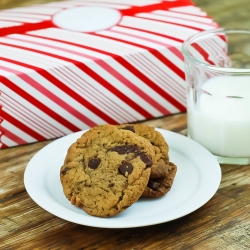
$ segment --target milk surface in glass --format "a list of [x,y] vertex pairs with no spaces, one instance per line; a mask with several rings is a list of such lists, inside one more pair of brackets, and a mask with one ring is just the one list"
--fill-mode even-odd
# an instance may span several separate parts
[[[200,143],[213,153],[214,155],[233,157],[246,157],[250,155],[250,76],[218,76],[209,79],[201,87],[201,91],[194,92],[194,90],[190,89],[187,106],[188,110],[188,133],[191,138]],[[195,97],[196,102],[193,101]]]

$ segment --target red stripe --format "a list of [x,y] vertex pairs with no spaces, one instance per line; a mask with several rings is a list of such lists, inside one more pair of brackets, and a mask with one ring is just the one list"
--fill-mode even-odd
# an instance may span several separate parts
[[[94,90],[98,95],[101,94],[101,99],[103,94],[99,90],[99,89],[93,86],[88,82],[86,81],[69,68],[67,68],[71,73],[73,78],[71,78],[66,74],[59,69],[57,67],[55,70],[60,72],[65,78],[69,79],[75,83],[76,85],[82,89],[92,97],[97,99],[97,97],[92,93],[94,88]],[[132,121],[136,120],[137,118],[128,112],[124,108],[120,106],[119,109],[116,109],[115,105],[116,105],[114,101],[110,98],[107,95],[105,100],[98,99],[98,100],[102,105],[104,107],[111,111],[115,114],[117,115],[125,121]],[[89,86],[85,87],[85,84],[81,84],[81,81],[84,81],[87,85],[91,85],[92,88],[93,89],[91,89],[87,87]],[[121,114],[121,110],[125,113],[123,114],[125,115]],[[79,79],[80,77],[80,84],[78,83]],[[109,101],[111,102],[111,104],[108,102]],[[106,99],[107,101],[105,102]],[[129,117],[124,117],[127,116]],[[130,117],[129,119],[127,118]],[[132,120],[131,119],[132,116]]]
[[160,9],[165,10],[171,8],[183,6],[194,5],[190,0],[179,0],[177,1],[170,1],[172,2],[166,1],[162,1],[159,3],[149,5],[145,6],[134,6],[130,9],[121,10],[122,14],[124,15],[128,15],[132,16],[138,13],[145,12],[150,12],[154,10]]
[[23,25],[11,27],[1,28],[1,36],[5,36],[11,34],[19,33],[20,34],[25,33],[29,31],[42,29],[50,27],[54,27],[54,26],[51,20],[47,21],[46,19],[46,21],[42,21],[38,23],[24,23]]
[[[189,21],[196,22],[198,24],[204,24],[212,26],[215,26],[215,23],[211,22],[209,23],[202,20],[201,18],[207,19],[213,20],[211,19],[213,18],[208,18],[208,16],[199,16],[200,18],[199,20],[193,20],[192,18],[190,19],[189,17],[185,16],[175,16],[170,15],[167,13],[163,14],[165,13],[157,13],[155,12],[152,14],[161,16],[166,17],[173,18],[181,20],[185,22],[185,21]],[[181,14],[187,15],[191,17],[195,16],[195,14],[191,13],[183,13]],[[171,12],[175,13],[175,11],[168,10],[170,11],[168,12]]]
[[156,67],[158,66],[154,64],[154,63],[148,60],[149,59],[145,57],[144,60],[138,60],[136,57],[132,56],[137,63],[137,65],[142,65],[145,69],[146,67],[147,71],[152,73],[151,76],[155,77],[157,80],[154,81],[158,81],[159,78],[161,83],[162,82],[165,86],[169,86],[171,89],[171,85],[175,84],[176,86],[176,88],[172,88],[176,95],[182,96],[182,99],[185,95],[185,93],[184,88],[181,88],[180,92],[178,86],[180,85],[160,68],[156,68],[159,70],[155,72],[154,72],[151,66],[151,62],[155,68]]
[[130,71],[134,74],[145,83],[153,89],[158,93],[165,99],[171,103],[178,109],[181,111],[181,110],[185,110],[185,107],[170,95],[165,91],[162,89],[147,77],[145,76],[138,70],[137,69],[122,58],[117,58],[117,61],[124,65],[129,71]]
[[87,124],[90,127],[92,127],[96,125],[96,123],[95,123],[79,112],[71,106],[69,105],[61,99],[46,88],[26,74],[20,71],[9,68],[2,66],[0,66],[0,69],[10,72],[16,75],[27,83],[31,86],[33,87],[41,93],[57,104],[68,112],[76,117],[80,120]]
[[[2,108],[3,106],[1,104],[0,102],[0,150],[1,148],[5,148],[8,146],[2,142],[3,130],[2,124],[3,120],[2,113]],[[0,101],[1,99],[2,92],[0,89]]]
[[184,62],[184,57],[180,50],[179,51],[176,47],[172,46],[168,48],[170,49],[169,50],[173,53],[180,59]]
[[[9,114],[2,110],[2,116],[4,120],[6,120],[12,124],[13,124],[21,130],[28,134],[32,137],[37,140],[44,140],[48,139],[44,137],[32,129],[21,122],[17,119],[13,117]],[[5,78],[3,82],[5,85]],[[3,80],[2,78],[1,80]]]
[[[135,6],[129,9],[121,10],[119,11],[124,15],[129,15],[133,16],[138,13],[145,12],[150,12],[154,10],[161,9],[165,10],[170,8],[177,7],[181,6],[194,5],[190,0],[180,0],[178,1],[168,2],[168,1],[150,5],[144,6]],[[51,20],[47,21],[48,20],[37,23],[26,23],[17,27],[12,27],[2,28],[1,31],[1,36],[5,36],[9,34],[19,33],[19,34],[28,32],[33,30],[37,30],[44,29],[51,27],[55,27],[55,26]]]
[[178,75],[184,80],[185,80],[185,73],[173,63],[158,51],[154,49],[150,51],[152,52],[151,53],[162,62]]
[[[79,52],[73,51],[73,50],[55,46],[53,45],[48,45],[41,42],[36,42],[32,41],[33,44],[41,45],[44,46],[58,50],[73,54],[79,56],[87,58],[94,61],[100,66],[112,75],[130,89],[134,92],[139,96],[141,97],[152,106],[162,113],[162,115],[165,114],[169,114],[170,112],[152,98],[147,94],[123,76],[116,70],[106,63],[106,62],[99,58],[92,56]],[[11,39],[19,41],[31,42],[24,39],[10,38]],[[116,121],[112,121],[109,123],[113,123]],[[60,99],[56,101],[59,103]],[[95,125],[91,125],[89,126],[93,126]],[[76,113],[76,111],[73,112]]]
[[[123,58],[118,55],[110,52],[107,52],[103,50],[87,46],[84,45],[71,42],[62,40],[58,38],[58,39],[47,37],[45,38],[49,40],[63,42],[67,44],[76,46],[82,48],[90,50],[107,55],[113,57],[115,61],[118,57],[120,59]],[[147,40],[154,43],[159,44],[166,47],[171,51],[179,58],[183,61],[184,61],[184,58],[182,54],[177,48],[172,45],[168,45],[168,44],[151,39],[142,37],[139,35],[137,36],[129,34],[128,35],[142,39]],[[29,35],[32,36],[42,38],[44,39],[45,37],[37,35],[31,34]],[[115,32],[123,34],[127,34],[126,32],[122,32],[113,30],[111,29],[114,33]],[[157,33],[158,36],[164,37],[166,36],[163,36]],[[174,40],[176,39],[172,39],[170,40]],[[184,42],[182,41],[180,40],[180,42]],[[151,32],[146,32],[149,33]]]
[[[99,49],[80,44],[78,44],[58,39],[50,38],[45,37],[48,39],[54,41],[58,41],[66,43],[72,45],[87,49],[100,53],[110,56],[124,67],[126,68],[140,79],[150,87],[153,89],[165,99],[170,102],[177,108],[182,111],[185,111],[186,109],[185,107],[171,96],[164,90],[162,89],[152,81],[144,75],[132,65],[128,62],[122,57],[116,54],[112,53]],[[166,59],[167,61],[171,63],[171,64],[179,74],[183,78],[185,79],[185,75],[183,71]],[[134,45],[138,47],[146,48],[148,51],[155,50],[141,45],[139,45],[131,42],[125,41],[126,43]],[[39,37],[44,39],[44,37],[37,35],[33,35],[31,36]],[[125,42],[123,40],[112,38],[114,40]],[[98,34],[94,34],[97,36],[106,37]],[[169,110],[166,114],[165,115],[169,114]],[[162,63],[166,64],[166,61]]]
[[108,82],[95,72],[85,65],[81,63],[80,65],[79,63],[75,65],[78,67],[84,72],[93,78],[99,83],[109,90],[110,91],[115,95],[122,100],[139,113],[143,116],[146,118],[144,119],[154,118],[154,116],[147,111],[142,107],[137,104],[137,103],[130,99],[127,95],[123,94],[120,90],[116,89],[113,85]]
[[[156,18],[152,18],[154,17],[150,18],[151,17],[138,16],[139,17],[142,19],[151,20],[158,21],[156,22],[171,24],[177,26],[188,28],[199,31],[203,31],[204,29],[188,25],[177,23],[164,20],[160,20]],[[125,26],[124,24],[123,26]]]
[[[29,109],[19,102],[18,102],[12,98],[12,97],[5,93],[3,94],[9,98],[6,100],[10,99],[13,103],[13,104],[10,102],[12,105],[17,105],[21,107],[27,111],[21,111],[24,112],[27,114],[30,113],[34,115],[38,119],[43,122],[49,126],[49,130],[44,128],[43,129],[48,132],[53,133],[51,132],[55,133],[55,136],[59,135],[62,136],[60,135],[65,135],[65,132],[64,132],[52,124],[51,124],[46,120],[44,118],[40,117],[35,113],[31,110]],[[41,126],[41,121],[40,124]]]
[[[16,143],[18,145],[25,144],[29,143],[28,142],[22,139],[15,134],[14,134],[8,130],[3,127],[1,128],[4,136],[5,136]],[[5,147],[7,146],[5,145],[4,145]],[[2,146],[1,149],[3,146],[2,144]]]
[[[184,41],[184,39],[177,38],[170,35],[163,34],[147,30],[140,29],[135,27],[131,28],[130,26],[121,25],[117,25],[117,27],[122,27],[122,28],[124,27],[135,30],[135,31],[139,30],[137,31],[147,32],[147,33],[163,37],[164,38],[170,39],[178,42],[183,43]],[[111,29],[112,31],[112,28]],[[96,33],[95,34],[96,36]]]
[[205,61],[206,62],[212,65],[215,65],[214,62],[210,61],[209,56],[209,54],[201,47],[197,43],[193,43],[192,46],[204,57]]
[[[131,118],[123,117],[120,112],[116,110],[115,103],[112,99],[107,96],[106,97],[107,99],[111,101],[114,106],[115,107],[113,107],[107,103],[101,100],[99,100],[102,104],[104,106],[110,110],[115,113],[125,121],[127,122],[131,122],[136,120],[138,118],[133,115],[129,113],[128,112],[127,110],[122,107],[120,107],[126,115],[127,115],[133,118]],[[91,107],[88,108],[92,110],[93,110],[95,114],[99,114],[100,117],[105,120],[109,123],[115,124],[118,122],[116,121],[111,121],[110,118],[105,117],[106,114],[104,113],[105,114],[101,116],[99,111],[95,110],[95,106]],[[94,97],[94,94],[87,88],[83,88],[83,84],[79,84],[71,79],[76,84],[87,92],[93,97]],[[68,70],[72,72],[72,74],[78,77],[82,80],[89,85],[91,84],[88,82],[87,82],[69,68],[67,67]],[[19,62],[6,59],[4,60],[15,62],[13,63],[27,67],[30,66]],[[69,44],[80,47],[87,48],[86,46],[83,46],[76,44],[68,42],[67,44]],[[55,69],[61,72],[66,78],[70,79],[67,75],[63,73],[60,69]],[[100,93],[102,96],[102,93],[97,89],[93,86],[91,87],[94,88],[96,92]],[[52,39],[52,38],[48,40],[50,40],[62,42],[61,40],[57,39]],[[41,36],[34,35],[31,35],[29,36],[39,37]],[[43,71],[44,70],[39,68],[39,71]],[[80,98],[82,98],[81,94],[80,96],[79,94]],[[84,101],[81,101],[81,103],[84,103]],[[41,37],[42,38],[44,39],[44,37]],[[68,90],[67,89],[68,92],[67,93],[70,91]],[[75,99],[77,100],[76,96]],[[88,107],[87,105],[84,106]],[[92,104],[90,103],[89,103],[90,105]]]
[[113,32],[127,35],[138,38],[158,44],[166,47],[175,55],[180,59],[183,61],[184,61],[184,58],[182,54],[175,46],[171,45],[148,38],[141,37],[140,35],[135,35],[128,33],[125,32],[127,31],[122,32],[120,31],[112,30]]
[[[119,98],[125,102],[143,116],[147,119],[149,118],[153,118],[154,116],[152,115],[123,93],[117,89],[111,84],[104,79],[97,73],[90,69],[89,67],[82,63],[73,59],[68,58],[58,55],[38,50],[29,48],[29,51],[35,52],[40,54],[41,53],[45,55],[63,60],[69,62],[73,64],[84,72],[90,76],[96,81],[110,91]],[[25,47],[21,46],[3,43],[1,41],[1,45],[2,44],[13,47],[22,49],[26,49]],[[58,81],[56,78],[55,79]]]
[[[225,34],[223,30],[222,29],[221,34],[217,34],[217,35],[223,42],[227,42],[228,39],[226,34]],[[223,33],[224,33],[224,34],[223,35]]]
[[[162,89],[156,84],[144,75],[137,69],[131,65],[126,61],[122,58],[120,57],[115,59],[131,72],[134,74],[145,83],[154,90],[161,95],[168,101],[174,105],[177,108],[182,111],[186,110],[186,108],[179,102]],[[183,71],[180,69],[174,64],[160,53],[160,52],[155,49],[139,44],[127,41],[128,40],[124,41],[120,39],[111,37],[113,38],[111,39],[121,42],[125,42],[132,45],[148,50],[151,53],[164,64],[177,74],[183,79],[185,79],[185,75]],[[105,35],[95,34],[101,37],[106,37]]]
[[[57,41],[71,45],[86,49],[90,50],[107,55],[108,55],[114,58],[115,60],[118,56],[120,59],[120,56],[116,54],[92,47],[81,44],[79,44],[63,40],[61,40],[58,36],[58,39],[53,38],[49,37],[45,37],[41,35],[33,34],[28,34],[28,36],[38,37],[41,38],[45,39],[45,38],[52,41]],[[172,45],[167,44],[159,41],[143,37],[139,36],[141,35],[136,36],[129,33],[123,32],[118,31],[111,29],[113,33],[114,32],[121,33],[135,37],[139,37],[141,39],[147,40],[166,47],[174,53],[181,59],[184,60],[184,58],[181,52]],[[158,33],[150,32],[147,31],[146,33],[154,34],[154,35],[169,39],[183,43],[183,40],[177,39],[163,35]],[[91,34],[95,36],[97,35],[95,34]],[[145,31],[141,30],[142,31],[145,33]]]
[[8,147],[6,144],[2,143],[1,138],[1,134],[0,136],[0,142],[1,144],[0,149],[3,149]]
[[[132,42],[113,37],[109,37],[113,40],[114,40],[125,43],[145,49],[152,53],[153,55],[161,61],[168,67],[177,74],[183,79],[185,79],[185,75],[183,71],[180,69],[173,63],[161,54],[160,52],[153,48],[149,47],[146,46],[135,42]],[[108,36],[100,34],[95,34],[98,36],[107,38]]]
[[[210,19],[211,19],[213,18],[206,14],[205,12],[205,14],[206,15],[200,14],[204,11],[200,10],[201,13],[199,14],[198,14],[194,12],[190,13],[191,12],[186,12],[184,11],[186,10],[182,11],[177,7],[176,9],[170,8],[169,7],[169,11],[176,13],[184,14],[193,16],[205,18]],[[178,6],[181,7],[186,7],[186,6]],[[194,7],[195,7],[194,3],[193,6]],[[187,6],[187,8],[188,7],[190,6]]]
[[[27,120],[25,121],[30,123],[32,120],[33,124],[35,124],[37,129],[41,130],[42,128],[45,132],[49,133],[47,135],[43,135],[47,139],[52,137],[54,138],[63,134],[62,130],[60,135],[53,133],[54,131],[49,130],[40,126],[39,122],[34,119],[36,118],[32,117],[30,118],[26,111],[22,110],[18,110],[14,107],[21,105],[19,106],[23,106],[21,104],[17,102],[13,104],[14,103],[9,103],[3,100],[2,101],[4,104],[6,109],[7,109],[11,108],[17,112],[16,116],[20,117],[19,113],[22,113],[22,117],[23,117]],[[35,125],[31,125],[32,128]],[[49,137],[49,134],[53,134],[51,135]]]
[[[203,12],[202,9],[199,9],[199,13],[201,14],[199,14],[195,12],[179,12],[178,9],[179,8],[174,9],[170,8],[169,10],[170,12],[174,12],[174,13],[176,12],[186,15],[192,16],[205,18],[206,19],[211,19],[209,20],[213,21],[212,17],[208,16],[206,12],[205,14],[204,10]],[[184,7],[192,7],[196,8],[195,4],[192,6],[180,6],[181,8]],[[183,18],[185,19],[184,16]],[[206,23],[208,22],[203,22]]]
[[[29,94],[21,88],[6,78],[2,76],[1,77],[1,82],[6,86],[13,91],[17,93],[29,102],[57,121],[64,126],[73,132],[76,132],[80,130],[81,128],[76,127],[75,125],[71,123],[67,120],[62,117],[45,105],[40,101],[35,98],[31,95]],[[31,133],[30,135],[38,140],[44,140],[45,138],[39,134],[37,134],[37,133],[29,128]],[[27,129],[23,130],[26,131],[26,130]]]
[[165,108],[153,99],[145,92],[143,91],[132,83],[118,72],[106,63],[102,61],[97,62],[97,63],[109,72],[126,86],[137,94],[152,106],[162,113],[162,115],[166,114],[170,114],[170,112]]
[[[169,43],[159,41],[156,39],[151,38],[142,36],[140,34],[134,35],[136,34],[132,34],[128,32],[125,31],[127,30],[119,31],[115,29],[109,29],[113,32],[120,34],[126,35],[137,38],[157,44],[161,45],[169,49],[169,50],[173,47],[175,46],[168,44]],[[159,34],[155,36],[159,37],[164,37]],[[149,33],[147,32],[143,31],[145,32],[143,33]],[[134,29],[129,29],[132,30]],[[173,40],[172,38],[171,40]]]
[[[59,88],[74,99],[75,100],[105,121],[107,123],[117,123],[115,120],[106,114],[86,100],[83,96],[81,96],[69,87],[62,83],[62,82],[46,71],[33,66],[33,68],[36,68],[36,71],[45,78],[53,84]],[[68,111],[75,116],[77,115],[78,118],[85,123],[90,127],[97,125],[96,123],[92,121],[82,114],[73,108],[68,109]],[[32,66],[29,67],[32,68]]]
[[[0,57],[0,59],[28,68],[29,68],[36,71],[37,72],[53,84],[59,88],[64,92],[82,105],[83,105],[88,109],[90,110],[98,116],[100,117],[108,123],[117,123],[116,121],[86,100],[85,98],[78,94],[62,82],[56,78],[51,74],[45,70],[39,67],[34,66],[24,63],[5,58]],[[67,108],[68,112],[72,113],[73,115],[78,117],[81,121],[85,122],[88,126],[92,127],[96,125],[97,124],[93,122],[85,116],[84,116],[76,110],[72,108],[68,105],[69,107]],[[54,98],[55,102],[61,105],[64,105],[66,103],[62,104],[63,100],[56,100],[56,98]],[[59,99],[58,96],[57,99]],[[64,107],[66,106],[61,106]]]

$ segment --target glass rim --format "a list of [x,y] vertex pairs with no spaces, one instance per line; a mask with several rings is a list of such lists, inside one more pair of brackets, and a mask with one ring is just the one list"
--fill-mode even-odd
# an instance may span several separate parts
[[206,63],[197,59],[190,54],[188,49],[192,42],[201,37],[209,36],[209,35],[223,32],[226,34],[234,33],[249,34],[250,36],[250,29],[245,29],[239,28],[241,29],[219,28],[214,28],[216,29],[212,29],[204,31],[199,32],[191,36],[186,40],[183,42],[182,47],[182,51],[184,58],[189,60],[192,64],[198,65],[208,70],[215,71],[219,73],[230,74],[234,73],[237,74],[248,74],[250,73],[250,69],[241,69],[229,67],[221,67],[212,65],[208,63]]

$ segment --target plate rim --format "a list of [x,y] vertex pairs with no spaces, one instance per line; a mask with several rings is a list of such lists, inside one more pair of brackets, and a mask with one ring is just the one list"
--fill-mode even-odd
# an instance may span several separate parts
[[[67,221],[86,226],[102,228],[131,228],[149,226],[163,223],[178,219],[191,213],[195,211],[201,207],[211,199],[217,191],[220,185],[222,175],[220,166],[216,159],[208,150],[198,143],[187,137],[178,133],[160,128],[156,128],[156,130],[162,133],[164,138],[166,138],[166,134],[171,137],[176,137],[176,139],[185,141],[202,151],[205,155],[209,156],[209,160],[213,162],[213,170],[217,172],[215,176],[216,181],[213,185],[213,189],[209,189],[209,195],[201,202],[197,205],[185,212],[169,220],[158,220],[154,222],[148,222],[144,220],[139,224],[135,222],[133,225],[126,224],[121,226],[117,224],[119,224],[119,220],[115,221],[115,225],[112,225],[112,223],[107,223],[106,219],[110,220],[110,218],[106,218],[92,217],[92,221],[100,221],[100,223],[91,223],[91,218],[89,223],[80,223],[77,219],[75,220],[67,218],[60,213],[56,213],[40,201],[36,194],[34,194],[31,184],[29,180],[29,176],[32,171],[34,167],[34,163],[38,157],[55,145],[60,143],[61,141],[66,140],[72,137],[72,143],[74,142],[73,138],[78,138],[89,129],[76,132],[59,138],[48,144],[35,153],[35,155],[31,158],[26,167],[24,173],[24,185],[27,192],[31,199],[44,210],[58,217]],[[48,195],[57,208],[62,207],[60,208],[67,209],[63,205],[54,200],[51,196],[52,195]],[[185,154],[169,144],[170,150],[172,146],[175,150],[175,151],[179,152],[186,157],[189,155],[190,147]],[[48,194],[49,192],[47,186],[43,183],[44,188]],[[46,182],[46,178],[40,181]],[[67,149],[70,145],[70,142],[67,147]],[[71,210],[68,210],[73,213],[75,213]],[[78,213],[76,217],[80,216]],[[183,144],[179,147],[182,148]],[[47,176],[47,174],[44,175]]]

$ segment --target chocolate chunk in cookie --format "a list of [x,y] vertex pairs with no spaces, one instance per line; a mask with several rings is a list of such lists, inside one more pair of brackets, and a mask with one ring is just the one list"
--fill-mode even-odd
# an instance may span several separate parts
[[[143,193],[142,196],[146,197],[150,197],[155,198],[160,197],[164,195],[169,192],[171,188],[177,171],[177,166],[170,162],[169,161],[168,165],[165,165],[165,177],[161,177],[155,178],[150,177],[148,184]],[[162,168],[163,169],[164,169],[163,165]]]
[[66,167],[65,167],[61,172],[62,175],[64,175],[72,168]]
[[123,125],[117,125],[118,129],[129,130],[144,138],[148,140],[154,148],[156,153],[156,155],[152,164],[151,169],[151,177],[154,178],[164,177],[166,171],[161,167],[168,164],[169,160],[168,151],[169,149],[167,144],[163,136],[157,131],[156,131],[154,127],[146,126],[148,125],[138,124],[121,124]]
[[135,129],[133,125],[129,125],[122,127],[122,129],[131,131],[131,132],[135,133]]
[[127,177],[128,175],[132,173],[133,169],[133,168],[132,164],[131,164],[127,162],[122,162],[122,163],[119,168],[119,172],[125,176]]
[[88,166],[89,168],[94,169],[95,169],[100,165],[101,161],[100,159],[96,158],[91,158],[93,159],[89,159]]

